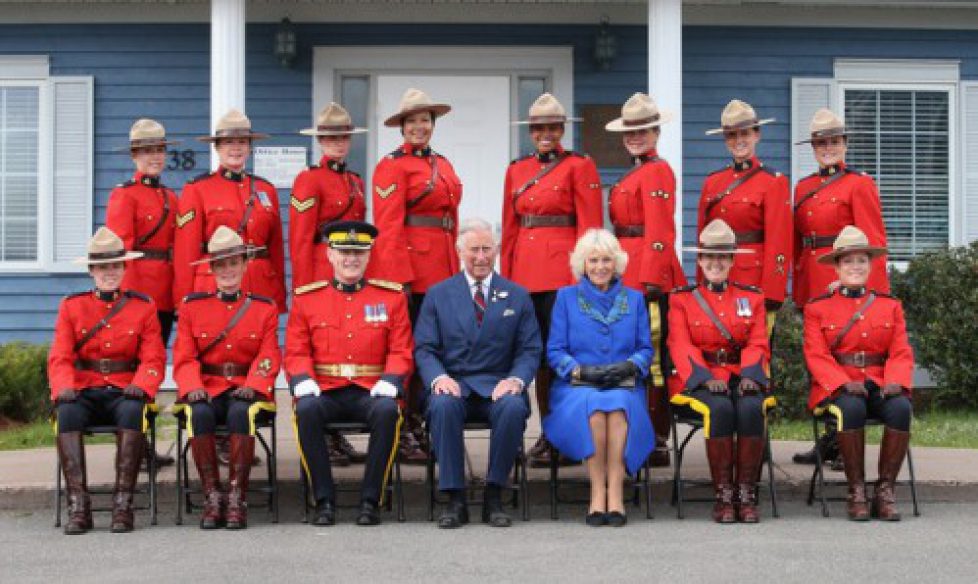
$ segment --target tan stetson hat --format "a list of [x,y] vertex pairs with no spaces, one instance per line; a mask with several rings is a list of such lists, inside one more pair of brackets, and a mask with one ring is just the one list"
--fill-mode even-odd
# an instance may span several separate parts
[[775,121],[775,118],[762,119],[758,119],[754,108],[750,105],[740,100],[734,99],[729,102],[724,109],[721,115],[721,127],[705,131],[706,135],[712,135],[719,134],[729,131],[751,128],[755,128]]
[[110,229],[103,226],[98,229],[89,241],[87,247],[87,255],[75,259],[72,263],[89,265],[104,264],[133,260],[144,256],[143,252],[127,251],[121,238]]
[[256,251],[265,248],[263,247],[245,245],[243,240],[240,235],[230,228],[222,225],[217,228],[209,240],[207,249],[210,256],[190,263],[190,265],[194,265],[211,262],[239,255],[247,256]]
[[412,88],[408,88],[403,95],[400,101],[398,112],[392,115],[385,120],[384,125],[388,127],[399,127],[403,118],[419,112],[428,111],[432,112],[434,118],[440,117],[446,114],[451,110],[451,106],[444,104],[434,103],[430,97],[424,92],[418,89]]
[[544,93],[536,99],[529,109],[529,116],[527,120],[512,122],[513,125],[524,125],[547,124],[573,122],[580,122],[581,118],[569,118],[566,113],[564,106],[550,93]]
[[636,93],[626,101],[621,110],[621,117],[606,124],[605,129],[610,132],[626,132],[657,127],[672,120],[673,114],[665,110],[660,110],[652,98],[644,93]]
[[741,254],[754,253],[753,249],[737,249],[735,233],[726,222],[721,219],[714,219],[704,228],[699,237],[699,246],[693,247],[684,247],[683,251],[705,254]]
[[129,134],[129,145],[125,147],[117,148],[116,151],[129,151],[141,148],[170,145],[179,143],[179,141],[170,141],[166,139],[165,130],[164,126],[155,120],[147,118],[142,118],[135,121],[131,127]]
[[844,136],[847,134],[844,121],[840,117],[830,110],[826,108],[820,108],[814,115],[810,124],[810,137],[795,143],[797,144],[810,143],[813,139],[837,136]]
[[198,140],[204,142],[215,142],[220,139],[233,138],[247,138],[251,140],[259,140],[269,138],[268,134],[252,132],[250,119],[243,113],[236,109],[231,109],[221,118],[218,121],[213,135],[198,137]]
[[347,110],[340,105],[334,102],[330,102],[326,107],[322,109],[317,118],[316,127],[301,130],[299,134],[310,136],[342,136],[363,133],[369,131],[364,128],[355,127]]
[[881,256],[887,253],[886,248],[869,245],[868,239],[864,232],[855,226],[850,225],[843,228],[833,244],[833,251],[824,254],[817,259],[818,263],[827,264],[832,264],[839,258],[844,255],[851,253],[859,252],[868,254],[871,259],[875,257]]

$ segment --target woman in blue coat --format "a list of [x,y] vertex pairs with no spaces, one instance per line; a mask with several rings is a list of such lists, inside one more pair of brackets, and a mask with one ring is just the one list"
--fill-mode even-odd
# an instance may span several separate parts
[[615,237],[605,229],[590,229],[579,239],[571,256],[571,267],[578,284],[559,289],[553,310],[547,350],[548,361],[557,376],[550,395],[550,412],[543,420],[543,432],[563,455],[576,460],[586,459],[591,491],[587,525],[625,525],[623,486],[626,471],[635,474],[654,448],[655,437],[647,406],[644,378],[648,373],[653,355],[648,313],[641,293],[623,286],[621,280],[628,258]]

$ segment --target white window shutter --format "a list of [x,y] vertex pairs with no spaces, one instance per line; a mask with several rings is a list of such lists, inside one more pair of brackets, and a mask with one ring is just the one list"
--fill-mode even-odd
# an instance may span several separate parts
[[88,76],[51,77],[53,111],[52,202],[51,270],[79,270],[70,262],[74,258],[85,254],[87,242],[91,235],[94,198],[93,173],[94,127],[93,78]]
[[960,83],[961,91],[961,141],[962,149],[960,157],[962,164],[962,181],[963,227],[964,243],[967,244],[978,239],[978,81],[969,81]]
[[834,102],[835,82],[830,78],[792,78],[791,83],[791,177],[793,184],[816,171],[817,167],[810,144],[797,145],[796,142],[808,138],[810,134],[809,129],[811,120],[815,112],[821,108],[830,108]]

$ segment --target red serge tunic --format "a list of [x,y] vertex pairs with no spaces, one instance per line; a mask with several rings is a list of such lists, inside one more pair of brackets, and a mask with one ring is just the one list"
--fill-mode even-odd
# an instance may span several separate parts
[[[462,198],[462,184],[448,160],[428,147],[418,148],[405,144],[379,162],[373,174],[373,220],[379,232],[367,271],[369,277],[411,285],[411,293],[424,293],[433,285],[453,275],[460,270],[455,246],[458,228],[458,208]],[[433,178],[435,166],[438,175]]]
[[[840,164],[822,170],[801,180],[795,187],[794,264],[793,299],[800,308],[812,298],[826,293],[828,285],[837,279],[833,265],[817,264],[817,258],[829,251],[836,237],[845,226],[853,225],[864,231],[871,246],[886,247],[887,240],[878,191],[873,178]],[[890,292],[885,255],[872,260],[872,268],[867,287],[885,293]],[[808,196],[813,191],[823,185],[828,185]]]
[[110,194],[106,215],[106,226],[122,239],[127,250],[142,251],[147,255],[135,261],[127,268],[121,287],[138,291],[151,296],[159,311],[169,312],[174,310],[173,289],[173,249],[179,201],[173,191],[162,184],[159,178],[136,172],[131,180],[116,186]]
[[661,292],[668,292],[687,283],[675,250],[675,175],[667,162],[659,158],[654,150],[649,153],[635,159],[636,166],[630,170],[611,188],[608,200],[609,214],[621,246],[628,255],[628,263],[622,280],[625,285],[644,292],[644,285],[657,286]]
[[[724,220],[736,234],[739,247],[756,250],[753,254],[736,255],[729,280],[761,288],[767,301],[784,302],[792,252],[792,220],[789,184],[787,177],[765,167],[756,157],[742,163],[735,163],[708,176],[703,185],[698,214],[698,233],[702,231],[709,222],[718,218]],[[724,196],[730,187],[749,173],[750,177]]]
[[[501,248],[501,272],[504,277],[510,279],[534,292],[552,291],[574,283],[570,265],[570,255],[578,239],[590,228],[599,228],[603,226],[601,182],[596,165],[589,157],[563,149],[544,154],[536,154],[512,161],[506,173],[503,201],[503,220]],[[565,217],[568,225],[527,227],[526,223],[540,217]],[[534,178],[559,158],[560,162],[542,177]]]
[[326,243],[322,241],[321,228],[330,222],[344,220],[365,220],[366,206],[363,180],[354,172],[347,170],[345,163],[323,157],[319,165],[310,167],[296,176],[291,193],[289,227],[289,241],[293,289],[316,281],[333,279],[333,269],[326,256]]

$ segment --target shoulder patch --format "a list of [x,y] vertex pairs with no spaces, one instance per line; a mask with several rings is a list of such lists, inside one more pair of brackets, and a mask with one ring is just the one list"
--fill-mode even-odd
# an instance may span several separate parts
[[297,212],[302,213],[307,211],[314,206],[315,206],[318,200],[316,196],[313,196],[303,201],[301,201],[291,194],[290,199],[290,203],[292,207],[294,207]]
[[687,285],[685,286],[677,287],[672,290],[671,293],[679,293],[690,292],[696,288],[696,285]]
[[249,297],[257,301],[269,304],[274,304],[274,300],[266,296],[251,293],[247,293]]
[[153,300],[149,296],[141,292],[134,290],[126,290],[125,293],[126,297],[135,298],[146,302],[150,302]]
[[760,293],[763,291],[759,287],[751,285],[744,284],[736,282],[731,282],[735,287],[752,292]]
[[184,303],[203,299],[208,298],[214,296],[214,293],[204,292],[194,292],[187,295],[182,299]]
[[181,215],[177,213],[176,220],[177,228],[181,228],[189,222],[193,220],[195,216],[195,210],[191,208],[188,212]]
[[198,175],[190,179],[187,183],[187,184],[191,184],[199,181],[209,177],[214,173],[210,172],[207,172]]
[[328,287],[330,282],[323,280],[296,287],[294,291],[294,295],[300,295],[317,290]]
[[403,285],[399,283],[391,281],[378,279],[367,279],[367,283],[376,287],[377,287],[397,292],[401,292],[403,289]]
[[834,290],[833,292],[827,292],[819,296],[814,297],[809,299],[808,303],[810,304],[831,298],[834,294]]

